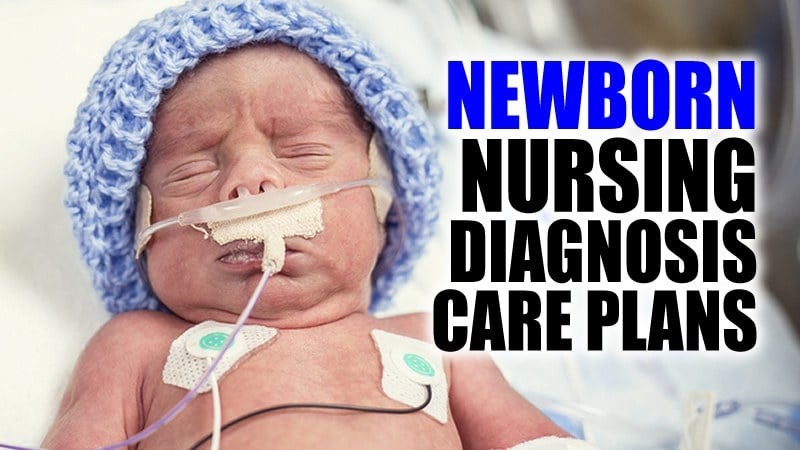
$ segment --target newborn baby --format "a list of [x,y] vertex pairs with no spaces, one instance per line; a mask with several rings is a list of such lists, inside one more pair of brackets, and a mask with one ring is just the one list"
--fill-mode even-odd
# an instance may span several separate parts
[[[298,407],[254,416],[223,430],[221,448],[323,448],[406,449],[509,448],[530,440],[528,448],[554,441],[533,439],[567,434],[516,393],[487,357],[442,358],[427,342],[432,320],[420,314],[377,319],[368,312],[403,274],[396,267],[412,264],[420,230],[433,215],[418,213],[432,199],[411,195],[403,183],[435,184],[438,174],[411,175],[398,154],[415,150],[403,147],[381,111],[396,116],[414,115],[407,97],[398,102],[366,105],[365,94],[352,87],[379,89],[357,72],[375,70],[361,49],[337,48],[352,35],[312,7],[284,1],[188,4],[141,25],[115,48],[130,59],[109,57],[93,85],[109,82],[105,74],[127,64],[139,75],[147,73],[169,45],[180,45],[154,30],[172,27],[199,64],[172,57],[186,67],[166,67],[178,83],[161,80],[167,90],[146,79],[129,83],[159,94],[144,101],[117,83],[90,92],[70,141],[70,205],[85,258],[95,272],[95,283],[114,316],[93,338],[80,358],[55,421],[43,445],[48,448],[94,448],[122,441],[156,422],[187,394],[211,360],[262,278],[262,269],[274,269],[243,330],[230,347],[233,355],[208,385],[178,416],[137,444],[140,449],[188,449],[213,431],[214,394],[220,395],[222,424],[267,407],[299,403],[350,405],[399,410],[425,406],[421,411],[392,414]],[[131,236],[133,201],[118,201],[122,214],[105,195],[122,188],[124,200],[144,191],[138,202],[146,221],[155,222],[212,204],[290,187],[371,178],[383,159],[374,147],[381,140],[398,188],[399,209],[387,214],[375,189],[359,187],[324,196],[315,207],[320,224],[306,235],[287,234],[280,255],[271,255],[257,238],[220,244],[208,226],[163,228],[142,243],[143,277],[129,268],[135,250]],[[424,149],[429,137],[419,133],[427,125],[406,121],[406,141]],[[126,104],[126,114],[95,117],[88,111],[112,97],[110,110]],[[329,51],[356,69],[319,63]],[[111,157],[131,158],[134,169],[130,179],[117,175],[131,168]],[[221,24],[233,22],[256,31],[237,34]],[[87,225],[104,207],[107,220]],[[137,54],[132,41],[152,50],[146,55]],[[94,235],[98,228],[128,234],[121,242],[112,231]],[[387,247],[413,249],[386,257]],[[104,157],[87,157],[88,152],[110,150]],[[377,274],[378,259],[390,268]],[[83,188],[94,192],[84,197],[74,194]],[[343,74],[354,71],[354,78],[343,82]],[[115,121],[115,117],[130,117],[131,123]],[[401,213],[404,227],[396,226]]]

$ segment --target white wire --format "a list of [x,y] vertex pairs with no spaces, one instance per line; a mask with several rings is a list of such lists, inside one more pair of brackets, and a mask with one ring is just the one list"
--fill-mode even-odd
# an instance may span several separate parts
[[[236,322],[233,330],[226,340],[219,352],[198,382],[177,404],[157,421],[134,435],[122,441],[99,448],[98,450],[113,450],[134,445],[154,433],[171,420],[187,406],[189,402],[197,396],[199,390],[210,378],[215,381],[213,377],[213,371],[217,366],[250,315],[274,268],[271,268],[263,273],[258,284],[245,307]],[[41,447],[27,447],[0,443],[0,449],[21,450],[41,450]]]
[[233,330],[226,340],[219,352],[204,374],[192,390],[187,393],[181,401],[177,404],[160,419],[135,435],[123,441],[104,447],[98,450],[111,450],[130,446],[146,438],[159,429],[171,420],[188,405],[188,403],[198,395],[200,387],[204,385],[213,374],[213,371],[231,346],[235,338],[250,315],[254,306],[265,286],[267,281],[272,273],[272,269],[264,272],[258,284],[245,307],[237,320]]
[[[219,450],[220,446],[221,424],[221,402],[218,383],[215,375],[212,373],[210,377],[211,389],[213,404],[213,424],[212,431],[211,450]],[[213,361],[212,358],[208,358],[209,365]]]
[[111,450],[130,446],[146,438],[163,426],[173,418],[187,406],[190,401],[196,397],[201,386],[205,384],[212,375],[214,370],[233,342],[233,341],[250,315],[268,280],[272,273],[272,269],[264,272],[258,284],[245,307],[236,322],[233,330],[230,334],[212,363],[192,390],[187,393],[181,401],[177,404],[160,419],[135,435],[123,441],[101,448],[100,450]]

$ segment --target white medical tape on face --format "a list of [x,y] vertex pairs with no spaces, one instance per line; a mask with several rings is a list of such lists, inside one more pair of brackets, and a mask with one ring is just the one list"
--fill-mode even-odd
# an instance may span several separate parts
[[[317,199],[308,202],[248,217],[227,221],[208,223],[209,231],[213,240],[222,245],[238,240],[247,240],[264,243],[264,254],[262,260],[262,271],[270,270],[274,273],[282,269],[285,257],[285,245],[284,238],[295,236],[310,238],[323,230],[321,200]],[[136,226],[136,235],[151,225],[152,207],[152,193],[146,185],[141,184],[139,188],[135,222]],[[153,235],[150,235],[138,245],[135,250],[137,260]],[[388,213],[388,204],[385,209]]]
[[[135,236],[139,236],[140,232],[150,226],[151,222],[152,208],[152,195],[148,187],[144,184],[140,184],[135,215]],[[152,234],[138,244],[135,250],[135,257],[138,259],[152,236]]]
[[431,385],[432,397],[430,403],[422,410],[443,424],[448,421],[448,388],[441,355],[432,345],[422,341],[376,329],[372,331],[371,335],[380,354],[383,371],[381,383],[384,393],[389,397],[410,406],[416,406],[422,404],[428,396],[424,385]]
[[[235,325],[211,321],[207,321],[196,325],[183,333],[171,344],[170,351],[162,373],[163,383],[190,390],[199,382],[209,365],[209,358],[214,358],[222,347],[229,334],[233,331]],[[267,343],[277,335],[277,329],[256,325],[244,325],[240,331],[218,365],[214,369],[213,373],[217,381],[236,364],[240,359],[259,347]],[[207,381],[197,392],[203,393],[211,390],[211,383]]]
[[[368,177],[370,178],[386,180],[390,186],[392,183],[392,173],[387,160],[383,151],[379,148],[377,135],[373,134],[370,141],[368,157],[369,157],[369,168]],[[374,186],[370,188],[374,200],[377,217],[380,224],[384,224],[393,199],[391,193],[382,188]]]
[[[209,231],[213,240],[222,245],[238,240],[247,240],[264,243],[264,253],[262,261],[262,271],[271,270],[276,273],[283,267],[285,252],[284,238],[293,236],[312,237],[323,230],[321,201],[317,199],[301,204],[253,216],[228,221],[208,223]],[[370,140],[368,154],[369,164],[368,177],[385,180],[391,185],[392,173],[383,151],[379,148],[377,135],[373,134]],[[135,223],[136,227],[136,235],[151,225],[152,207],[152,193],[144,183],[139,186]],[[381,187],[371,186],[370,190],[372,194],[377,218],[380,224],[384,223],[392,202],[392,194]],[[139,243],[135,250],[137,260],[152,236]]]
[[310,238],[323,230],[322,213],[322,203],[320,199],[316,199],[300,204],[235,220],[207,223],[212,238],[219,244],[223,245],[238,240],[246,240],[264,243],[264,248],[262,262],[262,270],[275,273],[281,270],[284,264],[286,248],[284,238],[298,236],[305,238]]
[[[262,261],[262,269],[272,268],[275,273],[282,268],[286,249],[282,239],[291,236],[313,237],[322,230],[322,205],[320,201],[315,205],[313,201],[305,204],[293,206],[255,216],[222,222],[209,223],[211,234],[216,242],[223,245],[236,240],[243,239],[264,243],[264,257]],[[378,137],[374,132],[369,142],[369,168],[368,177],[385,180],[391,185],[392,181],[392,172],[385,155],[378,145]],[[150,225],[153,211],[153,196],[148,187],[143,182],[139,187],[138,198],[136,204],[136,237]],[[371,186],[372,197],[375,203],[375,213],[380,224],[384,223],[392,205],[392,194],[385,189],[375,186]],[[136,258],[138,259],[152,237],[152,234],[136,246]]]

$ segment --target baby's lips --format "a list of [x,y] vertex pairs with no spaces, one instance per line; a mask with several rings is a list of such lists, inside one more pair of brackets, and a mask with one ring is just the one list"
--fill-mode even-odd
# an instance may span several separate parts
[[218,259],[219,261],[224,262],[237,264],[238,263],[245,263],[253,261],[261,261],[263,254],[263,244],[251,241],[239,240],[222,246],[223,250],[222,254]]

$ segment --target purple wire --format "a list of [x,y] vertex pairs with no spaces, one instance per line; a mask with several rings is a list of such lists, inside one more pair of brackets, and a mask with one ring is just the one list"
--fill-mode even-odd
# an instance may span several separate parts
[[189,402],[195,398],[198,394],[199,389],[206,383],[228,349],[249,316],[258,298],[263,290],[272,271],[265,271],[262,276],[247,305],[240,315],[233,331],[228,337],[219,353],[194,388],[185,395],[182,400],[178,403],[157,421],[136,434],[125,440],[108,446],[102,447],[97,450],[111,450],[129,446],[142,440],[155,432],[171,420],[187,406]]
[[[188,405],[198,394],[199,389],[206,383],[239,332],[250,315],[258,298],[263,290],[267,282],[273,271],[265,271],[246,306],[240,315],[231,334],[227,338],[223,346],[218,354],[196,385],[172,408],[158,420],[134,435],[122,441],[99,448],[96,450],[113,450],[129,446],[142,440],[154,433],[170,421]],[[0,443],[0,448],[12,450],[41,450],[41,448],[16,446]]]

